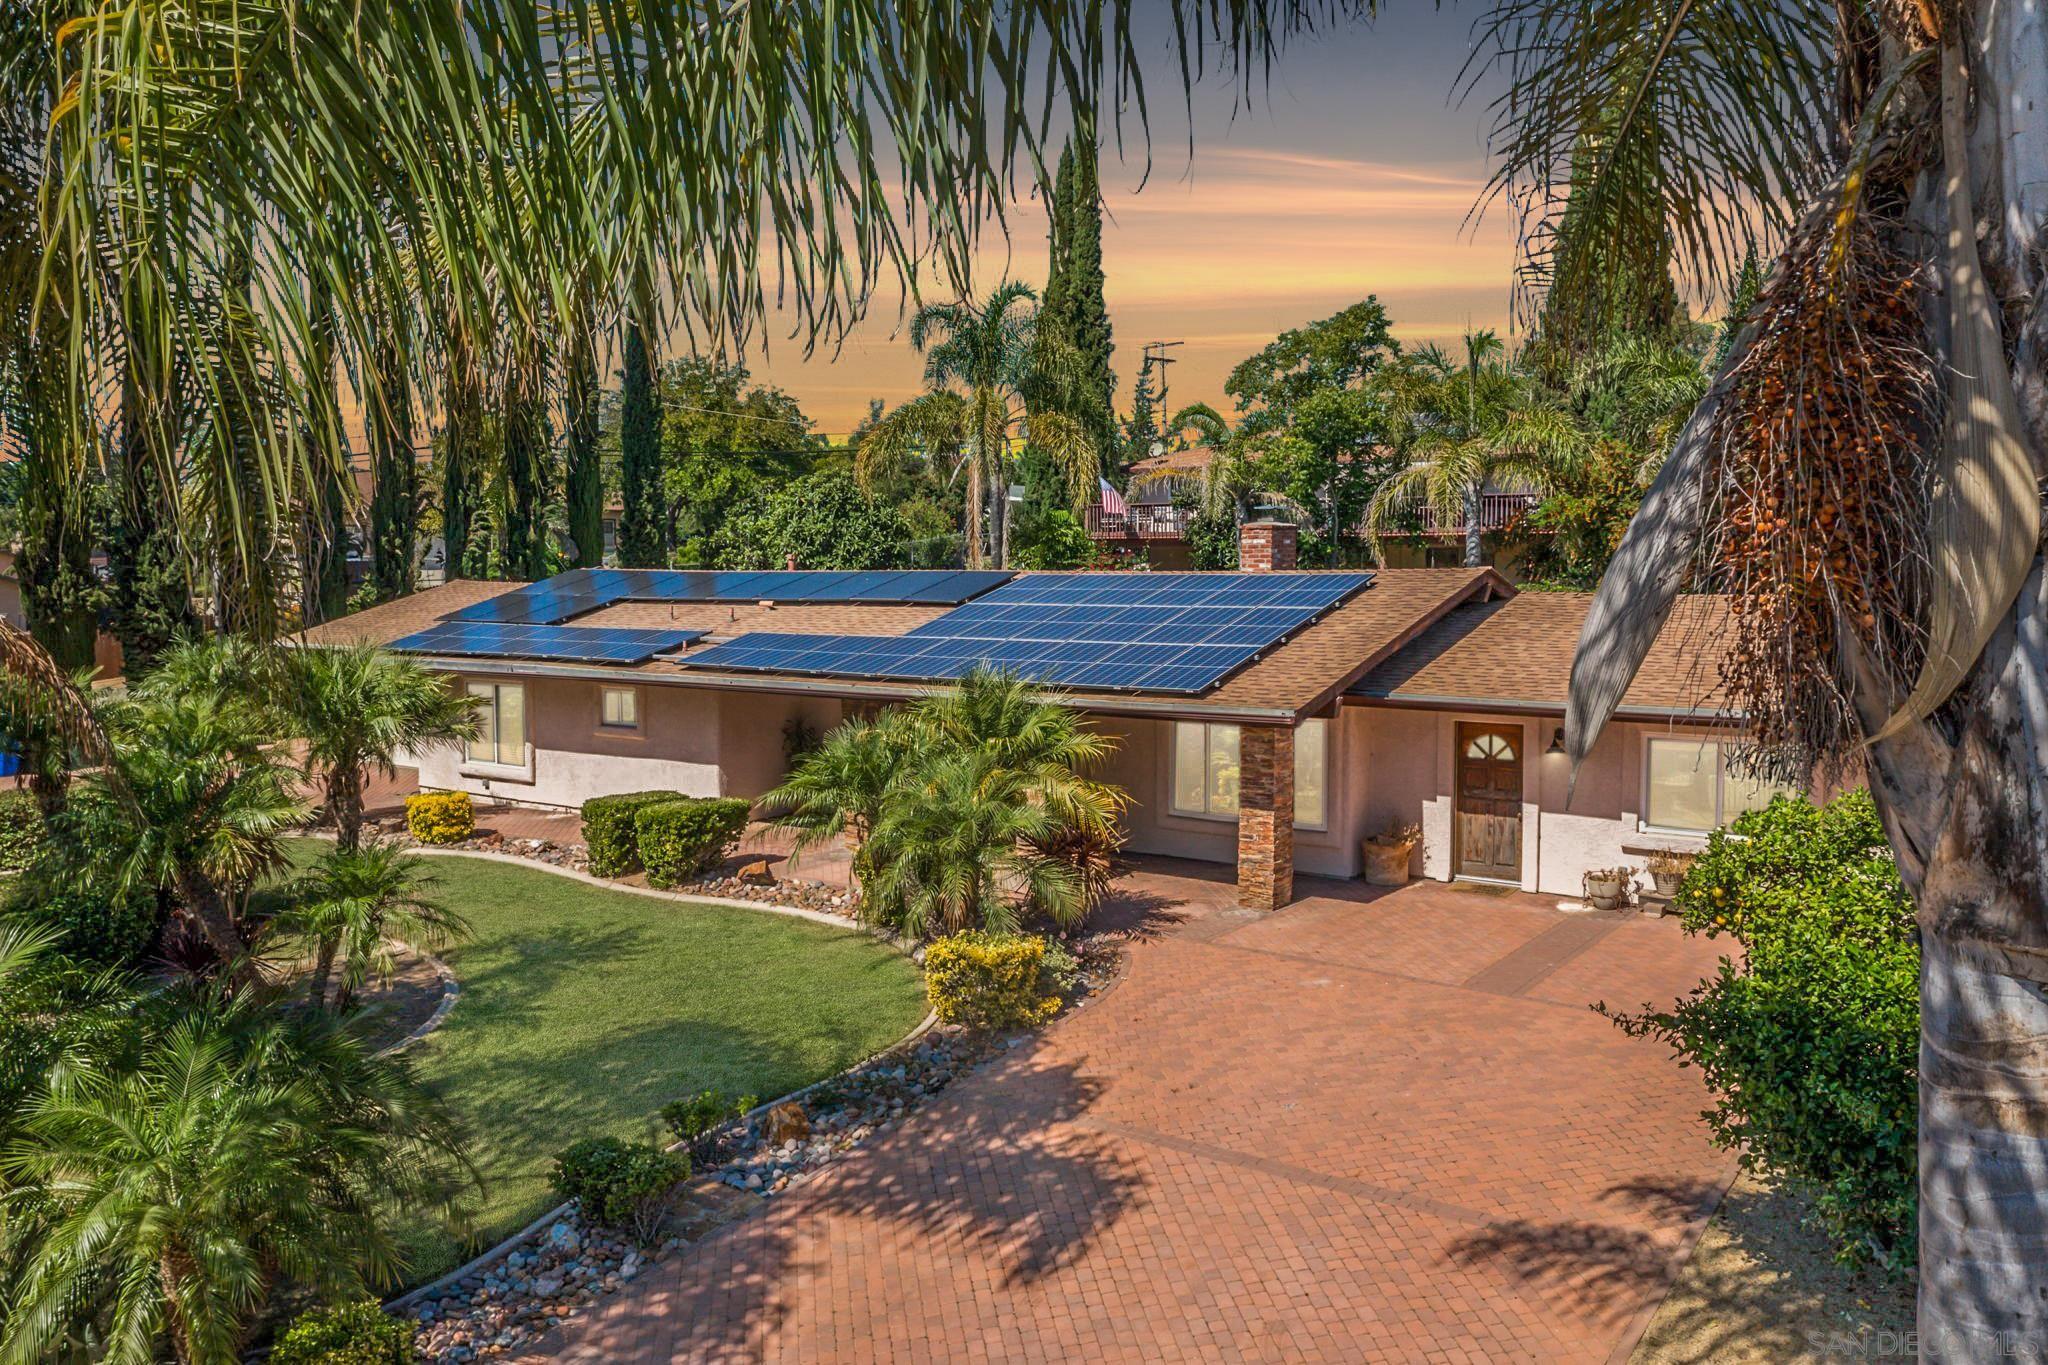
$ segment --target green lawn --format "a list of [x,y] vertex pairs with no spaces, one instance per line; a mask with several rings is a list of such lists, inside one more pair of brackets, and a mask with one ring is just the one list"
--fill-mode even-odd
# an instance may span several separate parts
[[[588,885],[548,873],[475,858],[435,857],[439,897],[470,919],[475,939],[443,954],[462,984],[461,998],[441,1027],[411,1052],[425,1078],[445,1096],[472,1131],[473,1155],[487,1183],[475,1220],[476,1248],[496,1242],[548,1207],[547,1163],[567,1143],[590,1135],[649,1136],[661,1104],[707,1086],[769,1099],[837,1071],[896,1041],[920,1020],[926,1008],[915,965],[866,935],[788,917],[728,907],[674,903]],[[413,1240],[413,1283],[433,1277],[464,1259],[465,1248],[445,1228],[421,1226]]]

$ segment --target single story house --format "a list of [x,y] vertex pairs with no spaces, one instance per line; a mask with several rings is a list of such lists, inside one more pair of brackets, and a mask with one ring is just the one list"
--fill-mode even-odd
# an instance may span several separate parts
[[[604,570],[528,584],[459,580],[314,628],[308,643],[367,641],[422,652],[480,700],[485,734],[465,748],[417,755],[421,786],[540,806],[574,807],[592,795],[652,788],[755,798],[782,780],[791,738],[943,685],[900,658],[1016,657],[1007,632],[1067,642],[1025,646],[1069,661],[1030,676],[1072,679],[1058,693],[1120,742],[1102,777],[1127,790],[1129,848],[1236,865],[1243,902],[1269,910],[1291,899],[1294,871],[1349,878],[1362,870],[1361,840],[1394,826],[1421,826],[1415,872],[1576,896],[1586,871],[1699,847],[1706,832],[1772,794],[1729,769],[1725,756],[1740,727],[1714,703],[1723,607],[1711,597],[1683,600],[1573,786],[1560,738],[1570,660],[1590,599],[1582,594],[1519,592],[1491,568],[1399,568],[1348,574],[1294,571],[1294,527],[1259,522],[1245,526],[1241,572],[1225,574],[903,574],[884,587],[832,585],[891,575],[778,574],[769,597],[748,597],[741,576]],[[1212,646],[1125,646],[1083,627],[1004,624],[1034,620],[1070,623],[1113,608],[1118,622],[1281,622],[1240,628],[1237,653],[1211,669]],[[1256,606],[1206,615],[1177,609],[1187,594]],[[1112,686],[1112,661],[1146,660]]]

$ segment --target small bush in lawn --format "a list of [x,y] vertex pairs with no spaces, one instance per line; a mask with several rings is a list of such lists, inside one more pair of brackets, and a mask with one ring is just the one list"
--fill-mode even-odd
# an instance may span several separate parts
[[474,808],[470,795],[465,792],[421,793],[407,797],[405,807],[407,827],[413,838],[425,844],[453,844],[468,838],[475,832]]
[[636,822],[637,811],[647,806],[684,800],[678,791],[643,791],[594,797],[584,802],[581,809],[583,833],[589,859],[589,869],[595,875],[610,878],[624,877],[641,868]]
[[758,1098],[752,1095],[731,1097],[718,1090],[707,1089],[687,1098],[669,1102],[659,1113],[674,1137],[689,1144],[694,1158],[701,1155],[700,1146],[708,1145],[704,1141],[713,1131],[744,1115],[758,1105]]
[[1046,979],[1047,940],[1036,936],[970,931],[935,940],[926,951],[924,970],[929,1004],[942,1022],[994,1029],[1033,1026],[1047,1021],[1058,1011],[1061,1001]]
[[648,1143],[633,1143],[607,1137],[581,1140],[556,1156],[551,1178],[556,1193],[577,1200],[585,1218],[593,1224],[630,1231],[642,1244],[655,1240],[666,1218],[668,1192],[690,1173],[689,1158]]
[[27,868],[42,848],[45,838],[44,819],[40,805],[32,793],[23,789],[0,791],[0,873],[20,872]]
[[338,1307],[307,1312],[296,1319],[279,1337],[270,1356],[271,1365],[411,1365],[414,1329],[411,1323],[387,1315],[376,1302],[367,1300]]
[[1707,1117],[1717,1143],[1737,1151],[1747,1169],[1780,1174],[1813,1195],[1815,1211],[1845,1262],[1872,1259],[1898,1269],[1914,1263],[1917,1214],[1918,951],[1913,909],[1869,794],[1858,790],[1819,808],[1802,799],[1781,798],[1712,835],[1675,896],[1687,933],[1734,936],[1743,950],[1721,960],[1717,973],[1669,1008],[1614,1018],[1627,1032],[1669,1043],[1683,1065],[1697,1065],[1716,1100]]
[[681,884],[724,857],[744,836],[751,813],[750,802],[739,798],[686,799],[642,807],[635,815],[640,858],[651,884],[664,887]]

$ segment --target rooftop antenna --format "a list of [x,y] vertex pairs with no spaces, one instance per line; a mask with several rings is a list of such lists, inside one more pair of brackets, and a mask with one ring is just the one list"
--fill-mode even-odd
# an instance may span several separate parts
[[1184,340],[1151,341],[1144,345],[1142,353],[1145,363],[1155,367],[1159,382],[1157,403],[1161,414],[1170,414],[1171,408],[1167,401],[1168,387],[1167,368],[1178,359],[1167,355],[1166,351],[1186,344]]

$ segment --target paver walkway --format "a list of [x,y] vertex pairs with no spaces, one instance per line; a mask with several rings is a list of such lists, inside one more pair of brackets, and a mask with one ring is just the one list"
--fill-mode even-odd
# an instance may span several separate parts
[[1123,882],[1115,913],[1139,928],[1127,978],[1104,997],[950,1090],[901,1128],[639,1279],[552,1340],[558,1361],[1598,1361],[1625,1357],[1733,1171],[1702,1137],[1702,1090],[1654,1045],[1628,1040],[1587,1004],[1668,1001],[1711,969],[1714,946],[1682,938],[1675,922],[1559,914],[1552,901],[1424,884],[1377,896],[1356,884],[1304,880],[1299,902],[1263,919],[1235,910],[1220,871],[1155,861]]

